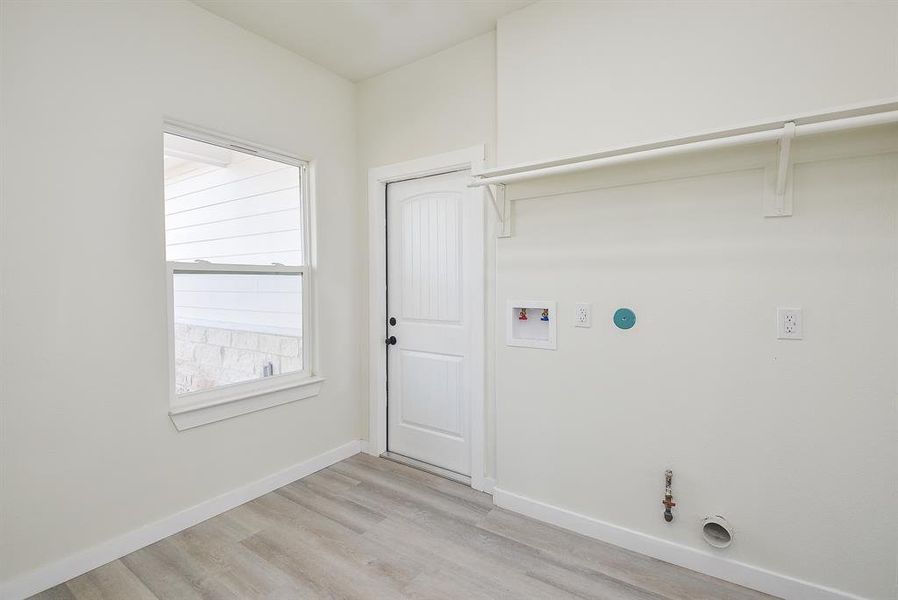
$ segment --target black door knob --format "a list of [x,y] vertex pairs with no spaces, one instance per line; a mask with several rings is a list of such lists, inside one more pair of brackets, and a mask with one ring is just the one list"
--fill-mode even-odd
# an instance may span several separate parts
[[395,336],[391,336],[384,341],[388,345],[394,345],[398,342]]

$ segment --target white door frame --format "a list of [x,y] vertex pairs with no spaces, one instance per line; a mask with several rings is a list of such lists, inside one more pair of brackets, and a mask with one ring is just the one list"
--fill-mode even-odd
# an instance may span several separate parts
[[[467,169],[476,174],[484,169],[485,145],[479,145],[460,150],[370,169],[368,173],[369,291],[369,427],[367,452],[377,457],[387,451],[386,377],[387,369],[387,350],[385,345],[387,276],[386,265],[386,187],[389,183]],[[470,407],[471,469],[471,487],[482,492],[485,488],[484,436],[485,428],[485,307],[484,277],[476,281],[467,283],[469,291],[483,299],[479,313],[471,316],[472,337],[479,342],[474,345],[470,358],[472,387]],[[475,188],[472,192],[483,211],[486,200],[484,188]],[[482,245],[485,237],[485,230],[480,237]]]

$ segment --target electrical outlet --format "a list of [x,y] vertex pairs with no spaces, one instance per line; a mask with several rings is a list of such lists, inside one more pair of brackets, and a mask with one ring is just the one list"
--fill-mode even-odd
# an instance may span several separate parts
[[803,321],[801,308],[777,308],[777,329],[778,339],[803,339]]
[[574,318],[574,327],[591,327],[591,305],[588,303],[579,303],[575,305]]

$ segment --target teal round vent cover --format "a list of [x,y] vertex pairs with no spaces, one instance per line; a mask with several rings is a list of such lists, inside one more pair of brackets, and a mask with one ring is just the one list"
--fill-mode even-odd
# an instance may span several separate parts
[[630,308],[620,308],[614,313],[613,320],[614,324],[619,328],[624,330],[632,328],[636,322],[636,315]]

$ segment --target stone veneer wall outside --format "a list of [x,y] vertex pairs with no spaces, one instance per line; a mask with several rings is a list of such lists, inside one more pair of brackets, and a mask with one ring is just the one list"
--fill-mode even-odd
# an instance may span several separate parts
[[302,368],[302,346],[300,337],[208,327],[190,324],[175,323],[176,392],[180,394],[207,389],[212,387],[262,378],[264,366],[271,362],[274,375],[297,371]]

